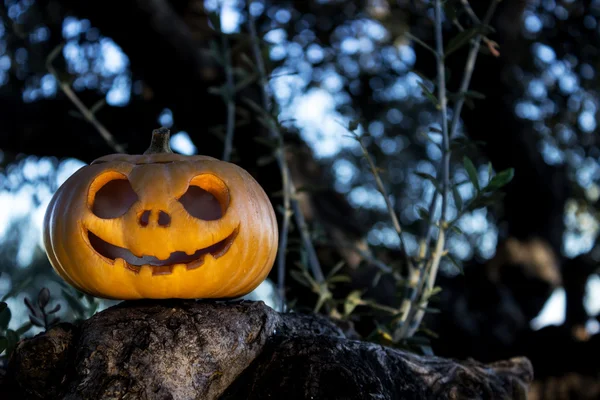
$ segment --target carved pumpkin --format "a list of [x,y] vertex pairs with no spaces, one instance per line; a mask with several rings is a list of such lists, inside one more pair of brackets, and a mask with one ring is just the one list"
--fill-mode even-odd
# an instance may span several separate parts
[[264,191],[251,175],[238,166],[206,156],[187,156],[173,153],[169,147],[169,131],[162,128],[154,131],[150,148],[142,155],[114,154],[102,157],[77,171],[64,182],[52,198],[45,215],[43,237],[46,252],[55,271],[71,285],[94,296],[113,299],[169,298],[235,298],[249,293],[263,281],[271,270],[277,251],[277,220],[272,206]]

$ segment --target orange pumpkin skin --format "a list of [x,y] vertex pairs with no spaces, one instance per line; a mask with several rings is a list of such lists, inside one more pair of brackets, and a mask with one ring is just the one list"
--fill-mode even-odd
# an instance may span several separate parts
[[[146,154],[140,155],[115,154],[102,157],[80,169],[64,182],[50,201],[44,220],[43,239],[47,255],[55,271],[72,286],[93,296],[111,299],[176,298],[236,298],[251,292],[267,277],[274,263],[278,246],[278,232],[276,216],[266,193],[250,174],[236,165],[205,156],[188,156],[171,153]],[[181,199],[194,191],[215,197],[212,202],[222,209],[220,218],[213,215],[207,220],[191,215],[189,209],[203,214],[203,206],[196,207],[194,197],[187,201],[187,209]],[[125,196],[116,191],[115,201],[100,191],[108,185],[126,187],[128,181],[130,186]],[[113,212],[123,205],[126,210],[121,216],[95,215]],[[128,196],[131,205],[118,203]],[[105,203],[99,207],[96,197]]]

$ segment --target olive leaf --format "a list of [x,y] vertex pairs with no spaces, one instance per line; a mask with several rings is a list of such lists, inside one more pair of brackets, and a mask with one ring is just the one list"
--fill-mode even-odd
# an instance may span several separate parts
[[514,168],[510,168],[500,172],[493,177],[488,184],[485,189],[487,191],[491,191],[496,190],[504,186],[509,183],[513,179],[514,175]]
[[39,307],[43,309],[44,308],[46,307],[50,299],[50,292],[48,288],[44,287],[40,290],[40,291],[38,295],[38,299],[37,299]]
[[466,156],[464,157],[463,158],[463,164],[466,171],[468,175],[470,180],[478,192],[480,191],[480,186],[479,184],[477,170],[472,161]]
[[452,188],[452,194],[454,199],[455,205],[458,210],[461,210],[463,206],[463,203],[462,198],[458,189],[457,185],[453,185]]

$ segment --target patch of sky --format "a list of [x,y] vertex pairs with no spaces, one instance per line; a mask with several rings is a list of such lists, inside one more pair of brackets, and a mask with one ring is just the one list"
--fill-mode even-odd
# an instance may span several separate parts
[[126,71],[129,64],[129,60],[118,45],[112,40],[108,38],[102,38],[100,41],[100,55],[99,60],[101,63],[101,68],[99,72],[105,76],[120,74]]
[[523,20],[524,26],[527,32],[532,33],[539,33],[543,27],[543,23],[539,16],[532,12],[525,12]]
[[124,106],[128,104],[130,100],[131,92],[131,80],[128,76],[122,75],[118,75],[114,80],[113,84],[111,88],[108,92],[106,97],[106,101],[108,105],[115,106]]
[[173,125],[173,115],[171,110],[167,108],[166,108],[161,111],[161,112],[158,117],[158,121],[160,125],[164,127],[169,128]]
[[[300,130],[302,136],[311,146],[317,157],[330,157],[336,155],[342,148],[355,147],[358,143],[352,138],[348,136],[348,131],[343,127],[348,125],[350,119],[341,115],[336,110],[336,105],[331,94],[327,91],[319,88],[312,88],[301,96],[295,97],[283,111],[280,116],[281,120],[295,119],[294,123]],[[360,126],[358,132],[362,133]]]
[[50,31],[48,27],[44,26],[40,26],[36,28],[29,34],[29,40],[33,43],[40,43],[45,41],[48,40],[48,39],[50,35]]
[[86,19],[80,19],[73,17],[67,17],[63,20],[62,31],[63,38],[67,39],[73,39],[77,37],[82,33],[86,32],[91,26],[90,21]]
[[186,155],[192,155],[197,154],[197,148],[193,143],[188,133],[184,131],[180,131],[171,136],[170,142],[171,148],[176,152]]
[[494,256],[498,242],[498,230],[496,226],[492,224],[488,224],[488,229],[484,232],[482,232],[478,240],[477,246],[477,250],[481,256],[487,259],[490,259]]
[[551,143],[549,138],[543,138],[540,142],[538,146],[540,150],[545,162],[550,165],[559,165],[565,162],[565,157],[563,151],[558,148],[554,143]]
[[264,40],[272,44],[280,44],[287,40],[287,34],[285,30],[281,28],[277,28],[269,31],[263,37]]
[[597,21],[595,17],[591,15],[586,15],[583,20],[584,27],[587,29],[592,30],[596,29],[597,25]]
[[314,63],[312,64],[320,63],[324,58],[324,54],[325,54],[321,46],[315,43],[309,45],[306,51],[306,56],[309,62]]
[[539,42],[533,43],[533,53],[537,59],[547,64],[551,63],[556,60],[556,54],[553,48],[545,44]]
[[587,133],[595,132],[597,125],[596,119],[595,114],[589,111],[584,111],[579,115],[578,120],[578,124],[581,130]]
[[521,101],[516,103],[515,107],[515,111],[518,117],[525,119],[531,120],[536,121],[534,120],[539,120],[543,117],[542,111],[539,106],[535,104],[530,101]]
[[528,92],[530,96],[536,99],[539,99],[544,98],[547,96],[547,92],[546,87],[544,83],[541,79],[533,79],[529,82],[528,87]]
[[238,0],[204,0],[204,7],[206,11],[220,13],[220,20],[221,28],[224,33],[232,33],[238,31],[241,23],[243,22],[243,17],[240,12]]
[[564,290],[561,286],[560,288],[555,289],[540,312],[535,318],[530,321],[530,325],[532,329],[537,330],[550,325],[560,325],[565,321],[566,295]]
[[386,210],[385,200],[379,191],[375,187],[359,186],[352,189],[349,194],[349,200],[351,204],[357,207],[382,211]]
[[584,306],[589,315],[596,315],[600,314],[600,276],[597,274],[593,274],[588,280],[586,284],[586,295],[584,299]]
[[448,239],[448,249],[451,254],[459,259],[464,261],[468,259],[472,256],[473,250],[472,246],[465,240],[456,236],[450,236]]
[[466,214],[462,217],[458,223],[458,225],[465,233],[469,234],[484,233],[489,229],[489,225],[487,217],[487,211],[485,208],[481,208]]
[[575,92],[579,87],[579,81],[577,76],[573,72],[569,71],[569,72],[563,75],[559,79],[559,87],[562,93],[569,94]]
[[342,185],[349,186],[353,181],[357,175],[358,171],[356,167],[353,163],[346,159],[337,159],[333,164],[333,168],[337,182]]
[[252,1],[249,6],[249,13],[256,17],[263,13],[264,11],[264,6],[263,2],[259,1]]
[[599,231],[598,221],[586,210],[579,210],[575,201],[571,200],[567,202],[564,218],[566,229],[563,238],[563,249],[567,257],[575,257],[591,250],[594,244]]

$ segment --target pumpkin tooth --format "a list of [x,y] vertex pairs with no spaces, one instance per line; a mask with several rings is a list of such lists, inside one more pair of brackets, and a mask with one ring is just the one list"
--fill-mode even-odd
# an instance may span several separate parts
[[143,277],[149,277],[153,275],[153,268],[151,265],[145,264],[146,265],[142,265],[140,271],[139,275]]
[[136,273],[136,274],[140,272],[141,266],[137,266],[129,263],[127,261],[123,260],[125,267],[130,270]]
[[186,265],[187,270],[192,270],[197,268],[203,265],[205,260],[204,261],[205,255],[202,255],[201,257],[196,260],[191,262]]
[[153,266],[152,269],[152,275],[167,275],[172,273],[173,271],[174,266],[172,265],[168,265],[166,266]]

